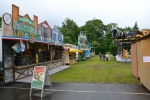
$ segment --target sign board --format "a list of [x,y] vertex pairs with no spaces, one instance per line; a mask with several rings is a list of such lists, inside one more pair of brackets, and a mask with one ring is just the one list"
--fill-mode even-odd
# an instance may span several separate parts
[[150,56],[143,56],[143,62],[150,62]]
[[2,19],[2,30],[3,36],[13,36],[12,27],[11,18],[11,14],[5,13],[4,12]]
[[46,71],[46,67],[41,67],[43,66],[39,67],[35,66],[34,69],[32,81],[31,88],[35,88],[42,89],[44,85],[45,75]]
[[5,69],[5,83],[13,82],[14,81],[13,76],[13,69]]
[[32,88],[38,89],[42,89],[41,95],[41,99],[42,97],[44,85],[51,85],[51,89],[52,87],[52,85],[50,81],[50,77],[46,66],[35,66],[34,68],[32,80],[31,85],[30,95],[31,97]]

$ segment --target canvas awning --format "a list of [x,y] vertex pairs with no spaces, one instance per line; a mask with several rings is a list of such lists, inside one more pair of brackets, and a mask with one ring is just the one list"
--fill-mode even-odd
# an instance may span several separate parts
[[69,52],[84,52],[82,50],[74,49],[70,49]]

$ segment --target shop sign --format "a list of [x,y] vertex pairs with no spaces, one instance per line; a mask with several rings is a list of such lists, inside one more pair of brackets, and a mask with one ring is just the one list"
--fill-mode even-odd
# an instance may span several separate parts
[[20,21],[15,21],[13,24],[13,32],[14,36],[18,37],[27,38],[29,39],[32,38],[36,39],[37,34],[38,36],[37,32],[37,28],[35,28],[35,27],[30,25],[26,23],[18,22]]
[[48,43],[51,45],[53,45],[53,42]]
[[13,36],[12,32],[13,34],[12,29],[11,24],[12,26],[11,21],[11,14],[6,13],[3,15],[2,22],[2,30],[3,36]]
[[19,21],[24,22],[26,22],[31,25],[34,25],[34,23],[28,19],[27,18],[23,18],[19,17]]
[[35,43],[35,39],[34,38],[30,38],[29,41],[31,43]]

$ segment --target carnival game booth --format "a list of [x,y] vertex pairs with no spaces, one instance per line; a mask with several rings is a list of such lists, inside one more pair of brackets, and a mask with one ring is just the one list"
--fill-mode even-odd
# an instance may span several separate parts
[[80,56],[80,53],[84,52],[82,50],[78,50],[76,45],[70,44],[65,44],[63,45],[64,47],[64,51],[65,49],[64,54],[65,58],[64,56],[64,62],[65,64],[69,64],[69,65],[77,62],[77,58],[79,54]]
[[116,42],[115,45],[117,46],[117,50],[116,61],[120,62],[129,63],[131,62],[131,54],[130,56],[131,52],[130,51],[131,47],[131,43],[133,42],[129,41],[125,42],[127,41],[120,41],[120,40]]
[[78,57],[79,60],[87,60],[85,59],[89,58],[91,47],[89,43],[85,34],[80,32],[80,34],[78,38],[78,49],[84,51],[81,53],[80,54]]
[[[5,13],[2,17],[2,28],[0,40],[1,45],[1,50],[2,52],[0,53],[1,57],[0,68],[0,72],[2,77],[1,82],[5,83],[9,83],[20,80],[33,75],[33,70],[35,66],[45,66],[49,67],[46,69],[50,69],[58,67],[62,65],[62,50],[63,52],[62,45],[62,40],[63,38],[60,32],[56,31],[58,29],[53,29],[53,33],[52,34],[52,30],[46,21],[42,22],[43,23],[38,24],[38,17],[34,15],[32,21],[30,18],[27,14],[23,16],[19,15],[19,7],[12,5],[12,17],[11,14]],[[56,45],[54,44],[58,44],[59,41],[60,45]],[[58,36],[57,34],[59,34],[59,38]]]
[[131,48],[133,49],[131,49],[133,53],[131,54],[132,56],[132,74],[138,79],[139,79],[142,84],[150,91],[150,77],[149,79],[150,73],[150,50],[148,48],[150,44],[150,32],[148,29],[149,33],[149,34],[146,35],[139,39],[133,43],[132,42]]

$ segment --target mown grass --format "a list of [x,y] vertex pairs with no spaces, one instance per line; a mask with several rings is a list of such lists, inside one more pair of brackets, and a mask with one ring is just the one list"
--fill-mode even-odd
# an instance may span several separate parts
[[140,82],[132,75],[131,68],[131,64],[126,64],[115,61],[114,61],[112,57],[111,58],[109,61],[100,61],[98,56],[96,56],[94,57],[89,59],[85,61],[81,61],[77,63],[70,65],[71,67],[67,69],[57,73],[51,76],[52,83],[53,82],[65,82],[82,83],[120,83],[124,84],[128,83],[133,84],[139,84]]

